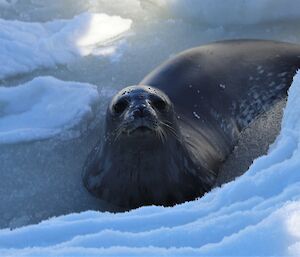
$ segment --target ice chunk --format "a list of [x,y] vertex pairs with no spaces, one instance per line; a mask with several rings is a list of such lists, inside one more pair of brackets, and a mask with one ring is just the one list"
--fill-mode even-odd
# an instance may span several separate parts
[[25,141],[41,139],[45,139],[63,132],[77,125],[89,122],[95,116],[95,109],[100,100],[100,97],[96,87],[86,83],[70,82],[66,82],[50,77],[39,77],[22,85],[15,87],[0,87],[0,143],[15,143],[21,141]]
[[[99,54],[99,47],[108,45],[123,33],[130,29],[131,25],[131,20],[122,18],[118,16],[110,16],[105,14],[93,13],[84,13],[69,20],[57,20],[44,23],[40,23],[16,21],[12,21],[0,19],[0,56],[1,62],[0,79],[17,74],[28,72],[38,69],[52,67],[58,64],[65,64],[80,56],[85,56],[91,54],[95,51]],[[104,51],[102,55],[110,55],[115,52],[110,48],[110,51]]]

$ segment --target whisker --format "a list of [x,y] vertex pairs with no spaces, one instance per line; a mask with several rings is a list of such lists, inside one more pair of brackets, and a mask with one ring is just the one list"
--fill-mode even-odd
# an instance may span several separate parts
[[173,136],[179,141],[181,141],[181,139],[178,135],[175,129],[165,122],[164,121],[160,121],[160,125],[164,126],[166,130],[170,131]]
[[163,144],[167,143],[166,142],[166,137],[164,133],[164,130],[160,128],[159,127],[159,132],[162,139]]

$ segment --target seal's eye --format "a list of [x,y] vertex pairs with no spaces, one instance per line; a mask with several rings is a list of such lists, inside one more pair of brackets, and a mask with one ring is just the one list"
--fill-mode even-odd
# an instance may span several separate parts
[[127,100],[123,98],[124,99],[120,99],[113,105],[113,109],[116,114],[120,114],[123,113],[128,106],[129,105]]
[[152,102],[152,106],[156,108],[156,109],[160,111],[164,111],[166,108],[166,102],[161,98],[156,98],[151,101]]

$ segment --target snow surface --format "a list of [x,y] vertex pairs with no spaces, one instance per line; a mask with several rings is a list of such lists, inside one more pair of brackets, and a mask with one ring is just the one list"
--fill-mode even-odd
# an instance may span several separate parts
[[131,25],[131,20],[122,18],[118,16],[109,16],[105,14],[89,13],[84,13],[69,20],[58,20],[41,23],[14,21],[0,19],[0,43],[1,47],[0,54],[1,63],[0,78],[1,79],[18,74],[32,71],[38,69],[52,67],[59,64],[65,64],[73,60],[77,57],[84,56],[91,54],[104,55],[109,55],[115,52],[115,47],[107,47],[104,49],[98,49],[107,45],[118,36],[130,29]]
[[[144,19],[165,17],[175,19],[179,18],[213,26],[226,25],[238,25],[255,24],[267,22],[289,21],[300,17],[300,5],[299,1],[289,0],[254,0],[250,1],[242,0],[183,0],[114,0],[113,2],[105,0],[79,0],[75,2],[72,0],[52,0],[50,4],[47,0],[32,1],[8,0],[0,0],[0,4],[7,8],[16,8],[22,14],[22,11],[31,8],[30,13],[32,16],[45,17],[49,16],[49,13],[56,12],[56,16],[73,16],[82,10],[86,10],[99,12],[104,10],[106,13],[118,15],[139,21]],[[35,8],[30,7],[28,2],[33,2]],[[21,14],[18,18],[24,18]]]
[[0,6],[3,7],[8,7],[13,5],[19,0],[0,0]]
[[219,0],[163,0],[161,1],[157,0],[156,3],[160,3],[160,5],[165,5],[173,17],[180,17],[186,19],[190,19],[199,23],[204,23],[215,26],[224,25],[226,26],[231,25],[239,25],[254,24],[277,21],[276,22],[293,20],[299,18],[300,14],[300,2],[292,0],[260,0],[256,1],[234,0],[229,0],[225,1]]
[[[14,96],[21,84],[31,84],[36,76],[53,76],[63,80],[45,87],[27,87],[15,108],[28,111],[23,113],[17,112],[17,116],[27,115],[32,121],[34,116],[41,118],[40,123],[44,131],[62,131],[52,139],[38,141],[33,132],[22,138],[16,133],[12,144],[0,144],[0,227],[19,227],[58,215],[87,210],[109,210],[82,187],[81,176],[82,166],[89,152],[98,140],[103,116],[94,119],[98,124],[90,126],[90,114],[97,115],[92,104],[81,102],[89,110],[77,124],[72,115],[53,119],[51,123],[42,119],[43,110],[47,112],[47,104],[55,107],[57,118],[62,112],[58,105],[70,96],[65,90],[75,81],[97,85],[99,93],[99,111],[103,113],[110,94],[103,93],[101,88],[117,89],[138,82],[150,71],[167,58],[185,49],[217,40],[240,38],[253,38],[270,39],[300,43],[300,2],[292,0],[254,0],[250,1],[232,0],[109,0],[0,0],[0,55],[2,63],[0,74],[0,86],[19,86],[10,91]],[[247,173],[236,181],[213,191],[200,200],[171,208],[148,207],[117,215],[92,211],[58,217],[42,223],[13,230],[0,230],[0,256],[57,256],[142,255],[267,255],[300,255],[299,201],[299,123],[299,105],[295,99],[299,96],[299,77],[291,89],[281,134],[268,155],[258,159]],[[14,102],[12,97],[0,105],[0,121],[3,117],[1,106]],[[72,136],[67,140],[57,140],[59,135],[67,135],[70,131]],[[130,28],[131,34],[124,40],[118,40]],[[31,94],[42,96],[47,100],[31,97],[35,101],[30,102]],[[26,123],[32,129],[37,129],[36,123]],[[88,86],[84,92],[92,92],[92,87]],[[30,137],[33,141],[19,142]],[[88,100],[88,96],[81,94],[82,99]],[[52,101],[56,91],[57,101]],[[67,120],[75,126],[71,128]],[[25,109],[25,105],[33,110]],[[4,116],[11,119],[12,115]],[[5,94],[0,97],[9,97]]]
[[217,188],[200,199],[170,208],[154,207],[144,207],[127,213],[115,214],[104,213],[91,211],[63,216],[45,221],[37,225],[33,225],[13,230],[5,229],[0,231],[0,256],[97,256],[101,255],[112,256],[138,256],[142,255],[197,256],[201,255],[210,256],[214,255],[233,256],[300,255],[300,159],[300,107],[298,99],[300,98],[300,72],[295,76],[293,84],[289,91],[289,96],[282,123],[282,128],[279,136],[270,149],[268,154],[257,159],[245,174],[234,181]]
[[90,121],[96,117],[96,108],[100,100],[100,96],[98,92],[97,87],[86,83],[70,82],[61,81],[52,77],[37,77],[31,81],[16,87],[0,87],[0,143],[12,143],[44,139],[60,134],[60,137],[65,132],[64,136],[68,138],[78,135],[77,131],[70,132],[69,129],[79,125],[85,130]]

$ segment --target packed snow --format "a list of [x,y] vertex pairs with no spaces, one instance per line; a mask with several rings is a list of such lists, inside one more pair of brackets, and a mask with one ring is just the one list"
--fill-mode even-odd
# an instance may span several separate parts
[[[59,20],[42,23],[15,21],[11,21],[0,19],[0,40],[1,48],[0,55],[1,61],[0,80],[17,74],[33,71],[38,68],[46,68],[61,64],[65,64],[71,61],[77,57],[84,56],[94,53],[100,55],[107,55],[113,53],[115,49],[106,45],[115,38],[130,29],[131,24],[131,20],[122,18],[118,16],[109,16],[105,14],[89,13],[84,13],[69,20]],[[103,49],[98,49],[102,46]]]
[[[68,137],[71,136],[70,129],[74,127],[79,124],[83,129],[95,118],[96,108],[100,100],[100,96],[98,92],[97,87],[86,83],[70,82],[64,82],[52,77],[38,77],[33,80],[17,87],[0,87],[0,143],[14,143],[24,141],[29,141],[48,138],[66,132]],[[79,133],[75,132],[74,136]]]
[[[300,209],[300,162],[300,130],[299,115],[300,79],[298,74],[290,91],[280,134],[267,155],[257,159],[246,173],[236,180],[212,191],[199,200],[169,208],[157,207],[145,207],[126,213],[113,214],[102,211],[110,210],[110,206],[91,196],[82,186],[81,173],[87,155],[98,141],[108,100],[116,90],[125,86],[138,83],[145,75],[167,58],[185,49],[213,41],[238,38],[253,38],[270,39],[300,43],[300,2],[292,0],[257,0],[253,1],[223,0],[68,0],[0,0],[0,55],[2,63],[0,76],[0,228],[10,228],[0,230],[0,256],[116,256],[167,255],[171,256],[206,255],[300,255],[299,213]],[[39,225],[25,225],[38,223],[43,220]]]
[[[74,16],[83,10],[96,11],[104,11],[109,14],[120,15],[135,20],[140,20],[152,18],[159,18],[163,17],[175,19],[187,19],[194,22],[215,26],[257,24],[267,22],[290,21],[299,18],[300,14],[299,12],[300,4],[298,1],[290,0],[266,0],[252,1],[228,0],[225,2],[222,0],[131,0],[114,0],[113,5],[110,1],[104,0],[88,0],[90,1],[80,0],[75,2],[71,0],[54,0],[50,3],[46,0],[33,1],[31,0],[0,0],[0,6],[7,9],[3,11],[5,16],[8,10],[14,8],[17,12],[9,14],[20,19],[31,19],[23,14],[24,11],[32,16],[40,19],[44,19],[49,15],[57,17],[66,16]],[[33,9],[29,3],[33,4]]]
[[204,23],[215,26],[220,26],[254,24],[269,22],[278,22],[283,21],[285,22],[299,18],[299,12],[300,4],[298,1],[288,0],[274,0],[248,1],[230,0],[226,1],[218,0],[187,0],[183,1],[179,0],[164,0],[164,2],[172,16],[179,17],[192,20],[199,23]]
[[217,188],[200,199],[171,208],[153,207],[145,207],[123,214],[113,214],[97,212],[87,212],[54,218],[37,225],[33,225],[13,230],[7,229],[0,231],[1,256],[35,256],[39,255],[54,256],[88,256],[107,255],[111,256],[168,255],[203,255],[207,256],[216,255],[230,256],[253,255],[299,255],[300,232],[300,122],[298,118],[300,114],[299,97],[300,99],[300,73],[297,74],[289,91],[288,103],[285,110],[280,134],[267,155],[257,159],[245,174],[234,181]]

